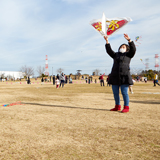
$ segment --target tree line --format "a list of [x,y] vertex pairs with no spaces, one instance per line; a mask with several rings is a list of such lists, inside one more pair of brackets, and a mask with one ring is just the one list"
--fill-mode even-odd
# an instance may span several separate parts
[[160,71],[158,71],[150,69],[151,70],[143,70],[141,71],[137,74],[133,73],[135,74],[132,74],[132,78],[134,78],[134,79],[138,76],[143,77],[147,77],[148,80],[153,80],[154,78],[154,74],[157,73],[158,75],[159,80],[160,78]]
[[[46,76],[45,73],[45,67],[39,66],[36,68],[36,71],[33,67],[24,65],[24,66],[21,67],[19,71],[24,73],[24,75],[25,77],[30,76],[34,76],[35,74],[35,72],[37,72],[39,77],[45,77]],[[64,70],[65,69],[60,68],[58,70],[57,68],[57,73],[61,74]]]

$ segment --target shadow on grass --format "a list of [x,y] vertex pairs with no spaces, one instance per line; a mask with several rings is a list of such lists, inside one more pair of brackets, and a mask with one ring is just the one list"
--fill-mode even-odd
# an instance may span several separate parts
[[37,103],[30,103],[22,102],[22,104],[35,105],[41,106],[52,107],[65,108],[79,109],[89,110],[93,110],[106,111],[110,111],[110,109],[103,109],[91,108],[77,107],[70,106],[56,105],[43,104]]
[[[160,104],[160,101],[148,101],[146,100],[142,101],[130,100],[130,102],[135,103],[148,104]],[[106,100],[110,100],[114,101],[114,99],[108,99]],[[123,102],[123,98],[122,100],[119,101]]]
[[149,101],[143,100],[145,101],[140,101],[130,100],[130,102],[135,103],[150,104],[160,104],[160,101]]

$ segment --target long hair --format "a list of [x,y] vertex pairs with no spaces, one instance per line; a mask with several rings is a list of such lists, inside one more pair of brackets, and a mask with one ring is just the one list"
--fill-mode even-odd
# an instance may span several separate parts
[[119,48],[118,51],[119,53],[120,48],[124,45],[126,46],[126,52],[129,52],[130,48],[129,45],[125,44],[122,44]]

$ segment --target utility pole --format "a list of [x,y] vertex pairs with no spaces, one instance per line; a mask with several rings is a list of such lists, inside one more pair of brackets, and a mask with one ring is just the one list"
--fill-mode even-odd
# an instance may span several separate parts
[[159,58],[158,54],[155,54],[155,70],[158,71],[159,69],[159,63],[158,56]]
[[49,76],[48,63],[48,56],[46,54],[46,58],[45,69],[45,75],[48,75],[49,78]]

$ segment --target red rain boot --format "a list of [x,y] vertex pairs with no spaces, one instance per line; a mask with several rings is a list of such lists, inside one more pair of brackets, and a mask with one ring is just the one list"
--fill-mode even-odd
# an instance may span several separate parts
[[120,112],[125,113],[129,112],[129,106],[124,106],[124,109]]
[[114,108],[109,111],[121,111],[121,105],[115,105],[115,108]]

